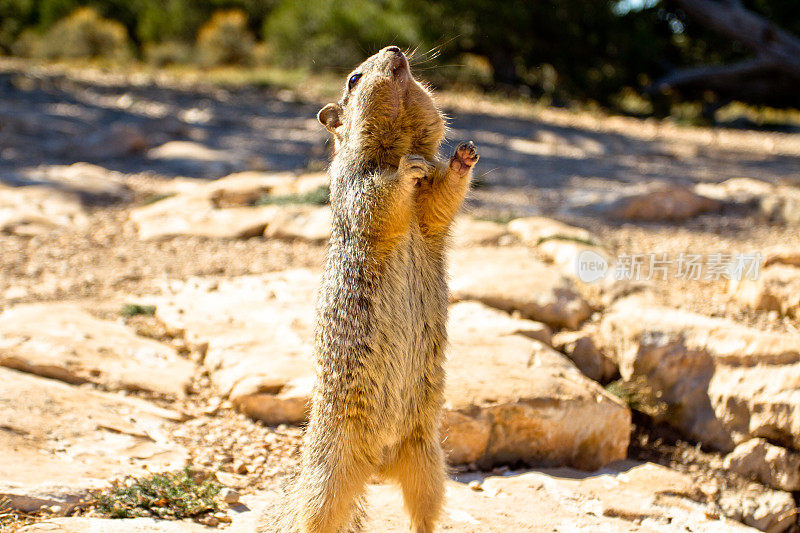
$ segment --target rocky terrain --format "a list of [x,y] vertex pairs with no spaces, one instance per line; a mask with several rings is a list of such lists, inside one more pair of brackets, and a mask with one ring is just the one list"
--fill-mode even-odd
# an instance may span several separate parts
[[[449,143],[473,138],[482,153],[476,188],[454,230],[451,263],[450,346],[443,443],[453,470],[443,531],[798,531],[800,480],[800,134],[704,129],[619,117],[604,117],[447,95],[440,97],[452,119]],[[0,529],[34,532],[251,531],[258,523],[266,530],[283,478],[294,466],[312,380],[310,357],[314,295],[330,229],[325,196],[326,134],[313,117],[318,105],[295,94],[252,88],[230,89],[92,72],[74,73],[0,63]],[[93,505],[97,490],[190,465],[225,485],[223,510],[189,521],[108,518]],[[371,531],[402,531],[405,525],[399,493],[389,485],[370,487]]]

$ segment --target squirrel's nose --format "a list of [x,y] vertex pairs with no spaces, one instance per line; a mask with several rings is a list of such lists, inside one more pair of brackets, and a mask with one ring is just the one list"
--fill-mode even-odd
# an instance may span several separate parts
[[387,51],[397,53],[401,53],[401,49],[397,46],[390,46],[386,48]]

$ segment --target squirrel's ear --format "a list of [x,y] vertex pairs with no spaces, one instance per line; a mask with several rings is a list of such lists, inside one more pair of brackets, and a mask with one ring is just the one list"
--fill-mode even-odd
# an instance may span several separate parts
[[329,103],[320,110],[317,115],[318,121],[323,124],[332,134],[336,128],[342,125],[340,118],[341,107],[337,104],[333,103]]

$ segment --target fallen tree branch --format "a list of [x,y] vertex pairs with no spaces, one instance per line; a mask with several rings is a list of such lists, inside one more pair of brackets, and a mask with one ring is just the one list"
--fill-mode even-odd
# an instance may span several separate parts
[[700,66],[672,72],[654,83],[649,91],[666,91],[672,88],[689,85],[700,85],[709,83],[722,84],[739,82],[744,77],[751,77],[765,74],[767,71],[775,69],[775,63],[765,58],[758,58],[727,65]]
[[720,34],[738,41],[757,53],[761,57],[771,61],[778,67],[800,81],[800,39],[770,22],[759,15],[744,8],[739,2],[728,0],[665,0],[665,3],[679,8],[698,23]]

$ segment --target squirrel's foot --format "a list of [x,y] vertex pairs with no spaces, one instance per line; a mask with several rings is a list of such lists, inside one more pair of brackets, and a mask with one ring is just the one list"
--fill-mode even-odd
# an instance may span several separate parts
[[479,158],[475,144],[471,141],[468,142],[463,143],[457,148],[454,154],[450,159],[449,168],[460,177],[464,177],[477,162]]
[[399,175],[412,180],[415,187],[421,187],[424,181],[426,184],[430,179],[435,167],[423,157],[418,155],[406,155],[401,157],[398,169]]

